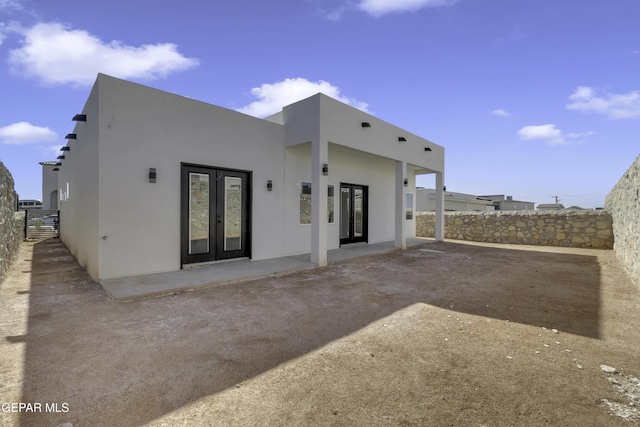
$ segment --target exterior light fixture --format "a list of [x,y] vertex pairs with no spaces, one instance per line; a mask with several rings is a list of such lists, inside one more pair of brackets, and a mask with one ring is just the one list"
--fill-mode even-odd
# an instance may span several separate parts
[[273,189],[273,184],[272,180],[268,180],[267,183],[267,191],[272,191]]
[[65,156],[64,155],[61,155],[56,158],[60,160],[65,159]]
[[75,139],[73,140],[77,139],[77,135],[74,133],[70,133],[65,136],[65,139]]
[[408,185],[408,179],[406,178],[404,178],[404,186],[407,187]]
[[70,151],[70,147],[68,146],[63,146],[61,149],[61,151]]
[[424,151],[429,152],[433,150],[429,147],[425,147],[424,150]]
[[361,124],[363,128],[370,128],[371,126],[372,125],[368,122],[362,122]]
[[156,183],[157,175],[156,168],[149,168],[148,178],[150,183]]
[[88,117],[84,114],[76,114],[72,119],[72,121],[85,122],[86,122],[86,117]]
[[405,137],[399,137],[398,140],[400,142],[405,142],[407,141]]
[[325,176],[329,175],[328,174],[328,164],[323,164],[322,169],[322,174]]

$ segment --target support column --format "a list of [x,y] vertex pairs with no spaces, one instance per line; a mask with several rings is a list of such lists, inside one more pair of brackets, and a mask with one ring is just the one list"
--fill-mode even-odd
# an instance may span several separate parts
[[320,267],[327,265],[327,198],[328,176],[323,175],[323,164],[328,164],[328,141],[317,140],[319,141],[312,141],[312,185],[311,192],[312,196],[311,215],[311,262]]
[[405,211],[404,207],[405,203],[405,192],[404,181],[406,177],[406,161],[396,161],[395,193],[395,247],[403,249],[406,249],[406,230]]
[[444,185],[444,172],[436,172],[436,180],[435,219],[435,241],[444,241],[444,227],[445,223],[444,212],[444,196],[445,192]]

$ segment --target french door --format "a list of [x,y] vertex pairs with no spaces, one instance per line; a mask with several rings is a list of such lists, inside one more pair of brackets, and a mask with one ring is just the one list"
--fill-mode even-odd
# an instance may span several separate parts
[[340,183],[340,244],[363,242],[368,242],[368,187],[363,185]]
[[243,257],[250,257],[250,172],[183,164],[181,181],[181,263],[185,264]]

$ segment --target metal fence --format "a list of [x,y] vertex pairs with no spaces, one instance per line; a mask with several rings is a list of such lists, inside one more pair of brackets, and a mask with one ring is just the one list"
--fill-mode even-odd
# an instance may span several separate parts
[[59,210],[28,209],[26,210],[25,231],[25,239],[32,240],[41,240],[59,236]]

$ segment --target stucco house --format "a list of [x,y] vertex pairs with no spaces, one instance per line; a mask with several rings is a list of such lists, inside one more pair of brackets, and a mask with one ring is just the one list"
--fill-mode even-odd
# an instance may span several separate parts
[[534,210],[534,202],[514,200],[512,196],[498,195],[482,195],[481,198],[491,200],[496,210],[505,211],[511,211]]
[[565,209],[564,205],[560,203],[554,203],[550,204],[539,204],[537,207],[538,210],[561,210]]
[[76,122],[56,171],[60,214],[60,237],[95,281],[178,270],[190,264],[241,258],[256,260],[308,253],[312,262],[320,266],[327,264],[327,250],[354,243],[395,242],[396,247],[406,248],[406,239],[415,236],[414,201],[416,175],[436,174],[438,199],[436,239],[443,239],[444,148],[416,135],[320,93],[284,107],[280,113],[261,119],[181,96],[100,74],[82,111],[72,119]]
[[[444,211],[496,211],[492,201],[478,196],[464,193],[444,191]],[[416,190],[416,208],[418,212],[434,212],[436,209],[436,204],[438,195],[436,189],[418,187]]]
[[57,161],[52,161],[38,162],[42,167],[42,208],[46,210],[58,210],[58,182],[57,178],[58,164],[63,157],[62,153]]

